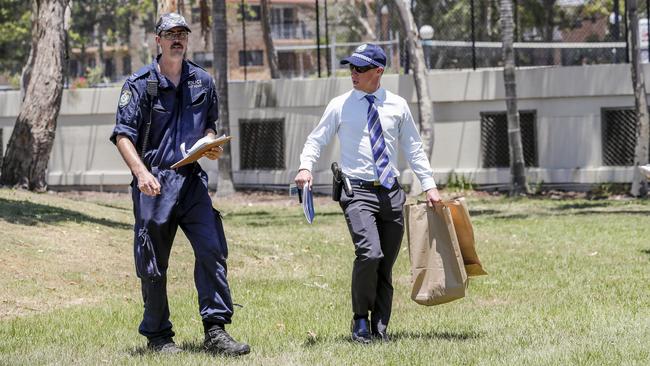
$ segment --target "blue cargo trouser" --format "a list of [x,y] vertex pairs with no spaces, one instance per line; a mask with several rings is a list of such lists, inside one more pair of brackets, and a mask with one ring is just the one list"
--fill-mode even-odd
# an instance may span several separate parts
[[141,280],[144,305],[144,315],[138,331],[150,340],[173,337],[166,287],[166,275],[171,247],[179,225],[192,245],[195,257],[194,279],[198,294],[199,310],[203,322],[229,324],[233,313],[232,301],[228,284],[226,260],[228,255],[227,245],[218,211],[214,210],[207,189],[207,177],[205,172],[197,164],[174,171],[153,169],[152,173],[159,179],[162,193],[154,198],[141,194],[134,182],[132,192],[136,222],[134,228],[135,233],[134,246],[136,269]]

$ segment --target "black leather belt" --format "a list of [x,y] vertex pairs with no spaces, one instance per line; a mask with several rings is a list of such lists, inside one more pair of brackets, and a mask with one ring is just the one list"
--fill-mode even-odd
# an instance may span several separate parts
[[[381,185],[379,181],[370,181],[355,179],[350,179],[350,184],[351,182],[352,187],[358,187],[366,189],[373,189],[386,188]],[[394,183],[391,189],[394,188],[397,183],[397,180],[395,179]]]

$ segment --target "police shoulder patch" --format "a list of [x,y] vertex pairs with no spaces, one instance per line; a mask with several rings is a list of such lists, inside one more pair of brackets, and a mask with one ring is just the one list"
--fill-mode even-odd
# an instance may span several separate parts
[[122,91],[122,92],[119,99],[119,107],[121,108],[125,106],[130,102],[132,94],[128,89],[126,89]]

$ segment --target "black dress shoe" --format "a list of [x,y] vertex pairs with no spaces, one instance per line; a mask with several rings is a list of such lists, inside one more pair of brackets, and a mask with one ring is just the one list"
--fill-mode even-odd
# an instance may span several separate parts
[[352,341],[364,344],[367,344],[371,342],[371,338],[369,329],[368,325],[369,323],[367,318],[362,318],[358,319],[352,319]]

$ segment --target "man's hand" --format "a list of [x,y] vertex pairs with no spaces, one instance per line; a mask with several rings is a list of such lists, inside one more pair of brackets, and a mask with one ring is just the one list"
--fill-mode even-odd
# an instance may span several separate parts
[[224,151],[222,147],[220,146],[216,146],[204,152],[203,156],[206,157],[211,160],[215,160],[221,157]]
[[160,194],[160,185],[157,179],[148,171],[144,170],[145,171],[140,172],[136,177],[138,184],[138,189],[144,194],[148,196],[155,196]]
[[437,189],[436,188],[432,188],[426,191],[426,197],[427,203],[429,207],[433,207],[434,203],[438,203],[442,202],[442,199]]
[[306,183],[311,190],[312,180],[312,176],[309,170],[305,169],[301,169],[298,173],[295,178],[295,182],[298,188],[301,190]]
[[160,194],[160,185],[158,181],[148,170],[140,158],[132,142],[126,137],[120,134],[117,138],[117,147],[124,160],[138,182],[138,189],[147,196],[155,196]]

